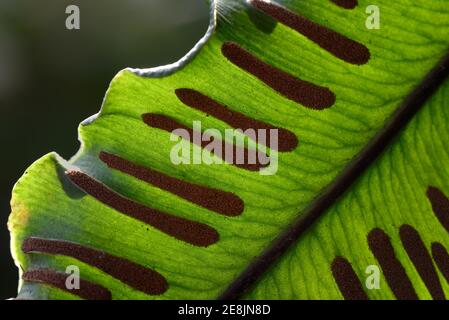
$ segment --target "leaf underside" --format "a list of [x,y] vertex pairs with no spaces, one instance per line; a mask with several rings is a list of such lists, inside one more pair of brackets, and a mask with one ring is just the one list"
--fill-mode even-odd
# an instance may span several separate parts
[[[12,252],[22,276],[18,298],[50,299],[216,299],[283,232],[306,212],[310,204],[339,177],[391,118],[409,95],[446,54],[449,47],[449,8],[447,0],[424,0],[376,1],[382,12],[381,30],[365,29],[367,1],[360,0],[354,9],[346,9],[329,0],[290,0],[282,7],[254,1],[253,6],[232,13],[229,23],[221,23],[215,33],[193,61],[178,72],[161,78],[143,78],[124,70],[113,79],[98,118],[79,127],[81,149],[68,163],[52,152],[32,165],[14,187],[9,225],[12,236]],[[440,299],[449,296],[448,272],[449,226],[449,179],[448,154],[449,86],[446,82],[370,168],[359,179],[270,269],[244,297],[252,299],[389,299],[400,298]],[[279,169],[275,175],[261,175],[251,167],[231,165],[172,165],[169,154],[174,144],[167,130],[176,126],[191,128],[193,121],[201,121],[203,129],[215,128],[221,131],[241,123],[280,129]],[[63,273],[71,265],[78,266],[83,280],[80,291],[65,289]],[[380,289],[368,290],[365,285],[366,267],[379,266],[381,273]]]

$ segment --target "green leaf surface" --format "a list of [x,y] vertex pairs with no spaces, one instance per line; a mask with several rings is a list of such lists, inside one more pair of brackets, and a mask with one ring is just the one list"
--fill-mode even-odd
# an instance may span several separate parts
[[[449,155],[448,151],[449,131],[447,124],[449,117],[449,82],[447,81],[433,97],[374,165],[364,173],[350,191],[329,210],[271,270],[247,298],[294,299],[341,299],[343,296],[331,272],[331,265],[336,257],[343,257],[351,263],[363,286],[370,273],[366,274],[366,268],[373,265],[382,267],[371,250],[368,241],[368,234],[374,229],[381,229],[390,237],[397,258],[403,266],[417,294],[420,299],[432,299],[432,296],[405,249],[400,236],[400,229],[405,225],[411,226],[417,230],[428,252],[432,253],[432,244],[437,242],[449,249],[449,229],[445,229],[432,209],[432,203],[427,195],[429,186],[440,189],[445,195],[449,195]],[[385,276],[381,274],[379,289],[365,290],[371,299],[392,299],[396,298]],[[449,295],[449,278],[446,279],[443,270],[449,271],[447,268],[440,271],[435,264],[441,286],[447,299]]]
[[[113,299],[215,299],[284,231],[305,212],[314,199],[339,177],[386,124],[408,96],[449,50],[449,2],[445,0],[422,0],[376,1],[382,12],[381,30],[370,30],[365,27],[367,1],[361,0],[354,10],[346,10],[327,0],[290,0],[283,4],[291,11],[339,33],[367,47],[370,53],[369,62],[357,66],[338,58],[298,32],[251,9],[239,9],[228,17],[229,23],[220,23],[214,34],[193,60],[173,74],[155,78],[144,78],[124,70],[113,79],[99,115],[79,127],[81,149],[68,163],[53,153],[45,156],[32,165],[14,188],[9,226],[12,236],[12,253],[23,275],[33,270],[48,269],[64,272],[69,265],[79,266],[82,279],[101,286],[111,292]],[[376,164],[363,175],[354,187],[325,214],[269,272],[247,297],[254,298],[343,298],[329,267],[336,255],[350,260],[358,276],[363,279],[366,266],[377,263],[367,247],[366,234],[374,227],[383,228],[391,237],[398,255],[421,298],[430,298],[429,294],[400,245],[397,235],[401,224],[409,224],[417,228],[427,245],[432,241],[439,241],[448,248],[448,236],[435,219],[425,193],[429,185],[440,188],[449,195],[447,156],[447,109],[444,87],[413,121]],[[186,106],[174,92],[180,88],[193,89],[244,115],[294,133],[300,144],[292,151],[279,153],[278,172],[274,175],[263,175],[231,165],[173,165],[169,155],[176,142],[170,141],[170,133],[143,123],[142,115],[151,113],[169,117],[190,128],[193,121],[201,121],[203,129],[214,128],[224,132],[230,125],[215,117]],[[66,170],[81,171],[120,195],[141,205],[215,229],[219,240],[207,246],[192,245],[107,205],[76,187]],[[227,216],[213,211],[166,190],[109,167],[99,157],[101,151],[116,155],[135,164],[190,183],[232,193],[244,202],[244,210],[239,216]],[[255,76],[241,69],[223,55],[222,45],[229,42],[236,43],[264,62],[295,77],[332,91],[337,99],[329,108],[317,110],[292,100],[276,91]],[[163,292],[152,293],[129,283],[134,279],[141,282],[144,273],[136,272],[120,279],[110,265],[98,267],[106,253],[162,275],[168,285]],[[29,278],[20,284],[19,297],[45,299],[78,298],[76,290],[71,292]],[[82,254],[72,246],[72,254],[52,254],[43,250],[23,251],[30,237],[58,240],[96,250],[95,254]],[[370,298],[394,298],[388,286],[383,285],[381,290],[369,291]],[[89,259],[98,261],[96,268]]]

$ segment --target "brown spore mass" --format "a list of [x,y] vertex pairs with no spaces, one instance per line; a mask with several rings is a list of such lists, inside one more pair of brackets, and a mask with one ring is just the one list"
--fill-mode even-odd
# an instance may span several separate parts
[[340,7],[346,9],[353,9],[357,7],[358,5],[358,0],[330,0],[334,3]]
[[116,169],[162,189],[177,195],[180,197],[198,205],[223,215],[230,216],[238,216],[244,211],[244,203],[239,197],[232,193],[219,190],[198,185],[174,178],[157,171],[135,164],[118,156],[105,152],[101,152],[99,158],[112,169]]
[[35,282],[45,284],[59,289],[78,296],[83,299],[88,300],[112,300],[111,292],[107,289],[101,286],[85,280],[80,279],[80,285],[79,289],[69,290],[66,285],[67,274],[48,269],[40,269],[28,271],[23,273],[22,278],[24,281],[31,282]]
[[[365,45],[350,39],[343,35],[326,27],[320,25],[304,17],[298,15],[278,5],[259,0],[252,0],[251,4],[258,9],[264,12],[276,20],[285,25],[298,32],[317,44],[322,48],[340,59],[351,64],[360,65],[366,64],[369,60],[371,55],[369,50]],[[338,2],[343,3],[343,0]],[[344,1],[346,3],[349,1]]]
[[23,242],[21,250],[25,253],[38,253],[68,256],[83,262],[96,268],[106,273],[135,289],[151,295],[158,295],[162,294],[168,289],[168,285],[164,277],[157,272],[123,258],[112,255],[102,251],[67,241],[30,237]]
[[331,265],[332,273],[335,280],[341,292],[346,300],[367,300],[369,299],[367,295],[363,289],[359,279],[353,269],[351,265],[345,258],[341,257],[336,257],[333,261]]
[[[217,156],[226,161],[226,157],[225,150],[233,149],[233,159],[232,164],[242,169],[253,171],[259,171],[269,165],[269,159],[267,155],[259,151],[255,151],[255,159],[254,163],[249,163],[250,150],[235,145],[233,145],[223,140],[221,142],[221,153],[214,150],[210,150]],[[194,130],[165,115],[148,113],[142,116],[144,122],[149,126],[169,132],[180,129],[185,130],[188,134],[191,143],[195,143],[199,146],[205,149],[208,149],[208,145],[214,140],[214,137],[209,136],[209,141],[203,141],[203,139],[197,143],[193,138],[195,133]],[[241,164],[236,161],[236,155],[238,154],[244,155],[244,160]]]
[[[231,110],[227,107],[211,98],[195,90],[182,88],[183,89],[177,89],[175,92],[180,101],[186,105],[200,111],[213,116],[225,122],[235,129],[240,129],[244,131],[250,129],[256,130],[256,139],[259,143],[257,132],[258,129],[262,129],[267,131],[272,130],[278,130],[278,135],[279,141],[277,151],[286,152],[294,150],[298,144],[298,140],[295,134],[288,130],[281,128],[275,127],[269,124],[250,118],[243,114]],[[267,145],[269,146],[269,139],[267,134]]]
[[368,235],[368,244],[370,249],[380,264],[387,282],[398,300],[418,300],[418,297],[409,278],[406,273],[405,269],[397,258],[389,237],[383,230],[376,228],[371,231]]
[[437,188],[433,187],[429,187],[427,191],[427,196],[431,203],[433,211],[435,215],[446,230],[449,232],[449,199],[445,196],[443,192]]
[[445,296],[436,270],[431,257],[422,240],[418,232],[410,225],[402,225],[400,229],[400,237],[404,247],[419,274],[429,291],[432,297],[436,300],[445,300]]
[[316,85],[299,79],[291,75],[264,62],[247,51],[237,44],[232,42],[225,42],[222,46],[222,53],[228,60],[240,68],[253,75],[280,94],[289,99],[303,105],[308,108],[320,110],[331,107],[336,102],[336,97],[334,93],[327,88]]
[[173,216],[145,206],[119,195],[91,177],[80,171],[71,170],[66,173],[70,180],[81,189],[99,201],[128,216],[148,224],[161,231],[175,238],[186,242],[196,246],[206,247],[217,242],[219,238],[218,232],[214,229],[204,224]]
[[432,246],[432,254],[433,258],[441,272],[449,284],[449,255],[446,249],[442,244],[438,243],[433,243]]

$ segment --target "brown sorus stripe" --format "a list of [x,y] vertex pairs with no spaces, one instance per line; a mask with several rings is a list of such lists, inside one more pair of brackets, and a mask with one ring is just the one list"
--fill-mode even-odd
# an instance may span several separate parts
[[427,195],[432,205],[433,211],[438,219],[445,229],[449,232],[449,199],[444,195],[442,191],[437,188],[433,187],[429,187],[427,191]]
[[419,234],[411,225],[402,225],[400,229],[400,237],[406,251],[432,296],[436,300],[444,300],[445,296],[436,270],[433,264],[432,259]]
[[[231,110],[227,107],[207,96],[195,90],[182,88],[175,91],[177,96],[184,104],[213,116],[225,122],[236,129],[241,129],[244,131],[250,129],[256,130],[256,141],[260,142],[257,135],[257,129],[262,129],[267,131],[272,130],[278,130],[278,136],[279,140],[278,147],[278,151],[283,152],[293,151],[298,146],[298,140],[295,134],[288,130],[281,128],[275,127],[266,123],[248,117],[243,114]],[[267,136],[267,145],[269,145],[269,140]]]
[[21,250],[25,253],[40,253],[67,256],[76,259],[94,267],[106,273],[135,289],[151,295],[159,295],[164,293],[167,289],[168,285],[164,277],[155,271],[120,257],[115,256],[99,250],[80,245],[75,243],[59,240],[53,240],[34,237],[30,237],[23,242]]
[[253,55],[235,43],[227,42],[222,45],[222,53],[227,59],[237,66],[253,75],[262,81],[270,87],[285,97],[309,108],[319,110],[331,107],[336,102],[336,97],[334,93],[327,88],[316,85],[299,79],[289,74],[266,63]]
[[305,211],[298,213],[298,217],[284,232],[280,234],[260,256],[254,258],[252,263],[240,274],[218,298],[222,299],[236,299],[243,296],[273,265],[293,244],[324,214],[329,210],[332,206],[360,177],[377,159],[411,120],[443,83],[449,74],[449,54],[447,54],[424,79],[406,99],[380,132],[374,137],[362,151],[320,196],[316,198]]
[[[246,148],[242,148],[235,145],[231,145],[223,140],[221,143],[221,148],[222,154],[221,154],[215,150],[212,150],[215,155],[232,164],[240,168],[251,171],[258,171],[268,166],[269,164],[269,159],[267,155],[258,151],[254,151],[255,155],[255,163],[250,163],[249,159],[250,151]],[[210,141],[200,141],[196,142],[193,138],[195,134],[194,130],[184,125],[169,117],[159,114],[154,114],[151,113],[142,115],[143,121],[149,126],[169,132],[173,132],[175,130],[182,129],[189,133],[190,143],[195,143],[199,146],[207,149],[207,147],[212,141],[214,137],[210,137]],[[225,153],[227,149],[233,149],[233,153],[234,157],[231,161],[227,161]],[[238,154],[244,155],[244,159],[243,163],[237,163],[235,156]]]
[[331,0],[332,2],[341,7],[345,9],[354,9],[358,4],[358,0]]
[[339,33],[309,20],[290,11],[278,5],[259,0],[252,0],[251,4],[258,9],[264,12],[276,20],[285,25],[300,33],[326,50],[338,58],[352,64],[360,65],[365,64],[370,60],[370,53],[367,47],[362,44],[350,39]]
[[200,246],[205,247],[215,243],[218,241],[219,236],[216,230],[204,224],[167,214],[145,206],[119,195],[91,177],[79,171],[72,170],[65,172],[70,180],[81,189],[99,201],[126,215],[150,225],[163,232],[178,239],[196,246]]
[[244,203],[239,197],[232,193],[202,186],[186,182],[169,176],[154,170],[140,166],[118,156],[105,152],[101,152],[99,158],[111,168],[121,171],[164,190],[166,190],[200,206],[227,216],[238,216],[244,211]]
[[48,269],[40,269],[36,270],[31,270],[23,273],[22,278],[24,281],[31,282],[36,282],[46,284],[70,293],[77,296],[87,300],[111,300],[111,292],[107,289],[101,286],[82,279],[80,279],[80,288],[71,290],[66,287],[66,281],[68,274],[63,273]]
[[389,237],[383,230],[376,228],[371,231],[368,235],[368,243],[370,249],[378,261],[383,271],[383,273],[390,287],[397,299],[402,300],[418,300],[418,297],[408,276],[403,266],[397,258]]
[[433,243],[432,246],[432,256],[441,272],[449,284],[449,255],[447,251],[443,245],[439,243]]
[[350,263],[345,259],[341,257],[336,257],[333,261],[331,265],[332,273],[335,280],[341,292],[346,300],[368,300],[368,297],[364,291],[361,284],[359,279],[355,273]]

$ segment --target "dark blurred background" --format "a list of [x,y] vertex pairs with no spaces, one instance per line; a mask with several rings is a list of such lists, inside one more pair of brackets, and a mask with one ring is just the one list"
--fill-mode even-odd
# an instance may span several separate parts
[[[126,67],[151,67],[174,62],[185,54],[206,31],[208,23],[208,8],[205,0],[0,0],[0,143],[1,147],[0,204],[0,300],[17,295],[17,271],[10,256],[9,239],[6,223],[10,210],[9,203],[12,186],[31,163],[50,151],[56,151],[67,159],[78,150],[77,129],[79,122],[98,111],[109,82],[118,71]],[[65,24],[67,16],[66,7],[70,5],[77,5],[80,9],[81,30],[67,30]]]

